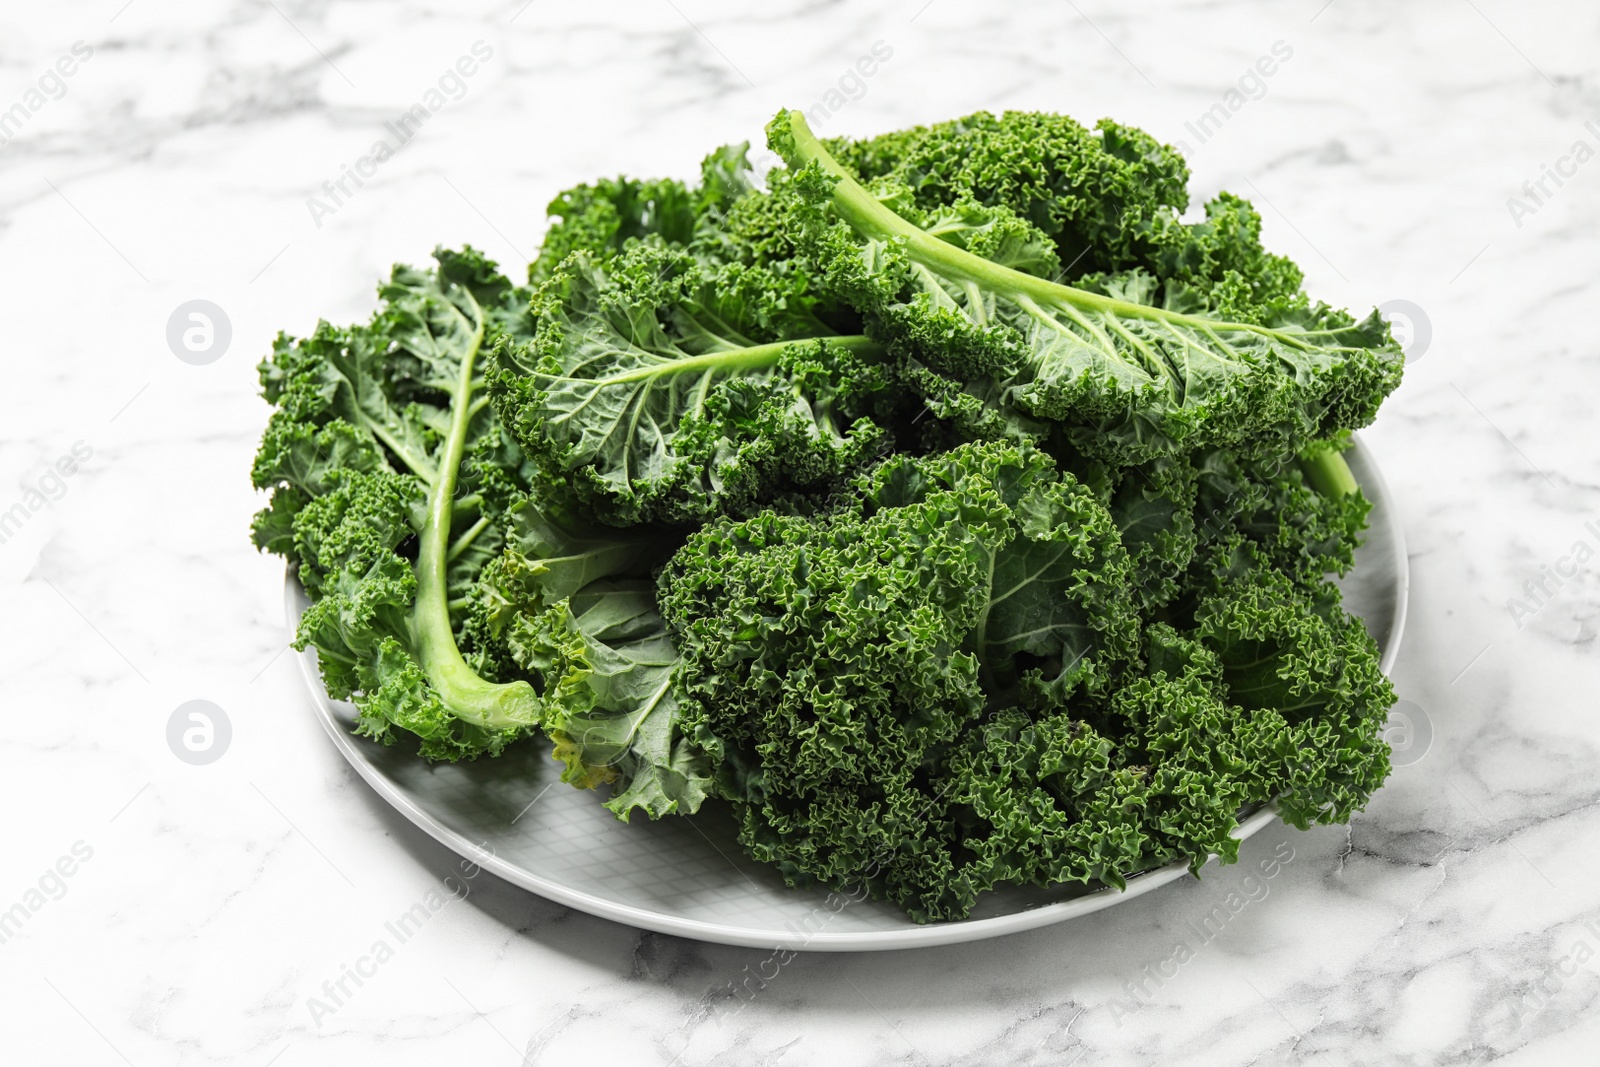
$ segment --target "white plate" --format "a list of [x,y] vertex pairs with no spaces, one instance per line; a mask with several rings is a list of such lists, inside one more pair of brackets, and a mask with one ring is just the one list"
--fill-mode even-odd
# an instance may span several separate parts
[[[390,749],[350,733],[355,709],[327,697],[319,676],[313,651],[298,656],[319,717],[339,751],[379,795],[441,843],[516,885],[583,911],[646,929],[725,944],[830,951],[886,950],[956,943],[1017,932],[1089,914],[1151,891],[1186,874],[1184,861],[1130,877],[1125,891],[1077,886],[1045,890],[1014,887],[985,893],[971,919],[919,926],[892,905],[869,900],[831,909],[826,892],[789,889],[774,869],[747,859],[737,842],[731,815],[714,800],[693,818],[670,817],[653,823],[640,814],[628,825],[614,819],[594,794],[562,784],[545,744],[520,744],[498,759],[431,766],[399,744]],[[1402,530],[1389,492],[1369,452],[1358,442],[1346,459],[1373,506],[1368,536],[1350,576],[1342,583],[1348,609],[1363,619],[1382,651],[1381,665],[1387,673],[1395,659],[1406,614],[1408,571]],[[287,581],[286,602],[291,631],[308,601],[294,578]],[[1248,817],[1233,835],[1245,839],[1277,818],[1270,806]]]

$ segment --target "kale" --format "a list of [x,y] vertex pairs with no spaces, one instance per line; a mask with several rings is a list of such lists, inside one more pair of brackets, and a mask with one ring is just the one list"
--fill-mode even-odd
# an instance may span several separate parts
[[260,370],[270,415],[252,477],[273,495],[254,523],[255,543],[288,559],[310,599],[295,644],[316,649],[328,692],[357,706],[357,731],[389,744],[408,735],[427,759],[470,759],[543,737],[570,785],[607,789],[614,814],[691,815],[708,801],[730,806],[744,847],[797,885],[864,886],[920,921],[959,919],[997,885],[1109,884],[1164,863],[1236,859],[1240,818],[1269,802],[1294,826],[1348,820],[1389,773],[1382,724],[1394,697],[1371,637],[1342,607],[1333,578],[1350,570],[1370,508],[1340,454],[1399,382],[1404,359],[1383,321],[1312,302],[1293,263],[1262,248],[1260,218],[1248,202],[1224,192],[1186,223],[1188,170],[1177,153],[1135,128],[1032,113],[983,114],[858,141],[817,139],[795,111],[771,122],[768,142],[787,164],[757,179],[742,144],[713,151],[696,180],[609,178],[562,192],[525,287],[474,251],[440,252],[433,271],[396,267],[370,324],[280,337]]

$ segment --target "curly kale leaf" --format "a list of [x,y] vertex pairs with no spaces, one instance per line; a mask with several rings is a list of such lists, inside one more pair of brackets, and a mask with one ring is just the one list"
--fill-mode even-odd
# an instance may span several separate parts
[[686,252],[653,241],[638,243],[603,266],[577,253],[539,291],[534,302],[537,332],[527,343],[501,346],[490,390],[503,420],[530,455],[573,489],[583,504],[602,520],[620,527],[654,520],[690,524],[721,514],[740,514],[788,498],[825,496],[887,448],[886,431],[868,416],[889,386],[888,371],[875,360],[880,347],[864,336],[819,335],[820,323],[790,314],[764,268],[733,265],[708,269]]
[[1045,454],[1025,445],[969,445],[923,458],[899,456],[887,460],[860,482],[869,517],[885,509],[954,506],[956,518],[965,528],[981,571],[973,594],[983,598],[964,645],[975,655],[990,702],[1004,702],[1021,686],[1037,701],[1062,703],[1080,683],[1096,688],[1134,656],[1138,627],[1127,592],[1132,569],[1112,519],[1094,493],[1069,474],[1057,472]]
[[1378,652],[1360,624],[1338,610],[1335,598],[1313,596],[1234,536],[1231,552],[1218,552],[1211,583],[1189,630],[1158,622],[1145,629],[1145,671],[1127,673],[1087,722],[1064,710],[1033,717],[1011,708],[967,732],[944,766],[941,790],[949,799],[961,854],[972,857],[959,880],[949,880],[947,904],[962,915],[973,890],[1006,883],[1100,882],[1121,888],[1127,874],[1184,858],[1195,872],[1212,856],[1234,862],[1240,842],[1233,835],[1242,812],[1273,799],[1286,820],[1299,827],[1347,820],[1382,783],[1389,771],[1388,750],[1380,735],[1394,693],[1378,669]]
[[1198,542],[1195,512],[1198,476],[1192,464],[1184,457],[1164,457],[1145,464],[1123,468],[1109,504],[1130,559],[1137,601],[1146,613],[1155,612],[1176,597]]
[[1252,727],[1246,757],[1265,794],[1278,796],[1281,816],[1302,829],[1314,822],[1343,822],[1360,809],[1389,774],[1389,747],[1380,735],[1388,712],[1397,697],[1381,670],[1377,647],[1361,623],[1341,609],[1338,591],[1324,579],[1311,586],[1278,569],[1256,545],[1235,534],[1206,553],[1203,584],[1192,634],[1216,655],[1229,700],[1248,710]]
[[[732,803],[745,847],[797,884],[864,885],[921,921],[963,917],[984,890],[1001,884],[1124,883],[1128,875],[1177,858],[1198,869],[1211,855],[1236,859],[1240,813],[1274,798],[1294,825],[1347,819],[1383,780],[1389,766],[1379,731],[1394,694],[1379,670],[1377,648],[1318,571],[1231,526],[1221,538],[1198,530],[1192,513],[1200,474],[1193,466],[1163,463],[1128,472],[1110,499],[1057,468],[1033,446],[983,442],[926,457],[893,456],[857,482],[858,499],[815,517],[773,515],[712,524],[693,534],[660,574],[660,603],[684,660],[677,678],[682,725],[710,754],[715,791]],[[1141,626],[1141,605],[1171,619]]]
[[564,764],[563,780],[587,788],[610,783],[613,793],[606,806],[625,821],[635,807],[652,817],[697,811],[711,784],[708,759],[698,745],[682,731],[673,676],[680,659],[655,604],[653,582],[643,580],[596,583],[537,617],[519,616],[510,637],[521,662],[545,680],[549,692],[558,695],[543,726],[554,743],[554,756]]
[[509,509],[505,551],[486,567],[471,612],[484,643],[502,649],[518,670],[535,682],[543,700],[541,727],[554,743],[554,756],[564,764],[563,780],[586,789],[609,783],[613,795],[606,805],[622,819],[639,807],[652,817],[697,810],[710,783],[705,755],[684,734],[678,722],[676,696],[668,683],[679,659],[654,603],[651,572],[677,544],[673,538],[625,536],[613,530],[589,526],[568,513],[524,499]]
[[[806,226],[806,251],[832,286],[877,320],[889,344],[989,404],[1060,425],[1067,443],[1081,453],[1124,465],[1207,446],[1268,450],[1364,425],[1399,381],[1403,357],[1376,311],[1360,322],[1339,311],[1286,298],[1255,304],[1242,292],[1230,297],[1233,305],[1248,305],[1248,314],[1227,319],[1206,303],[1206,294],[1176,281],[1162,285],[1138,267],[1098,279],[1093,290],[1070,287],[1039,275],[1055,261],[1040,244],[1048,235],[1011,205],[958,201],[959,225],[902,203],[891,188],[876,197],[833,157],[796,112],[784,112],[769,125],[769,143],[796,171],[790,186],[812,209],[794,213]],[[995,231],[969,250],[967,237],[985,226]]]
[[548,279],[574,252],[582,252],[599,264],[623,252],[633,241],[649,237],[682,247],[698,241],[717,246],[726,242],[726,216],[742,198],[753,191],[747,143],[719,148],[702,162],[700,185],[692,187],[674,179],[637,180],[621,177],[580,185],[559,194],[548,206],[547,213],[553,221],[546,233],[539,254],[530,267],[530,281],[536,285]]
[[1061,263],[1073,263],[1080,272],[1121,269],[1135,264],[1142,236],[1157,220],[1186,207],[1188,171],[1182,157],[1139,130],[1104,121],[1091,131],[1067,116],[1043,113],[1011,112],[998,116],[980,112],[957,120],[895,132],[857,142],[828,141],[837,159],[866,183],[881,188],[903,187],[914,203],[925,210],[947,207],[965,200],[1004,209],[1031,224],[1056,247]]
[[964,917],[974,901],[973,891],[1009,883],[1048,886],[1066,882],[1124,884],[1124,874],[1150,865],[1160,852],[1145,818],[1149,786],[1142,770],[1121,767],[1114,742],[1063,711],[1034,719],[1017,709],[1007,709],[966,734],[941,768],[940,787],[948,802],[959,854],[968,857],[961,879],[952,879],[936,917]]
[[1235,531],[1253,542],[1276,567],[1308,584],[1319,584],[1324,574],[1344,574],[1354,565],[1354,554],[1372,506],[1353,481],[1339,454],[1338,443],[1312,449],[1302,456],[1283,456],[1255,459],[1214,451],[1196,457],[1197,498],[1195,508],[1196,524],[1201,541],[1212,544]]
[[494,418],[475,395],[482,383],[475,362],[485,342],[527,330],[523,300],[489,260],[469,249],[437,252],[432,272],[398,266],[379,292],[384,304],[368,325],[342,329],[323,324],[301,342],[281,336],[260,369],[263,392],[275,406],[252,472],[257,487],[273,489],[273,501],[254,524],[257,544],[291,558],[314,604],[302,616],[295,647],[316,647],[330,696],[352,699],[359,711],[358,731],[389,743],[398,729],[418,736],[422,754],[440,760],[495,754],[539,721],[539,700],[527,681],[485,679],[464,660],[458,644],[462,605],[496,544],[494,493],[457,495],[458,478],[465,456],[499,454],[507,446]]
[[[860,141],[827,140],[828,151],[881,199],[894,197],[898,214],[936,217],[968,205],[1020,220],[1037,234],[1057,269],[1026,271],[1092,289],[1098,276],[1141,270],[1165,283],[1177,283],[1218,311],[1225,307],[1254,323],[1265,305],[1300,302],[1301,273],[1288,259],[1265,252],[1260,243],[1260,218],[1248,202],[1225,192],[1205,205],[1205,220],[1187,224],[1178,219],[1188,206],[1188,168],[1180,155],[1142,131],[1104,119],[1091,130],[1065,115],[1011,111],[998,116],[979,113],[949,122],[903,130]],[[1024,271],[1028,268],[962,243],[967,250]],[[949,240],[940,224],[923,226]]]
[[684,659],[679,681],[682,720],[714,758],[719,793],[732,801],[751,854],[777,863],[792,880],[840,884],[873,869],[867,882],[917,915],[955,914],[977,882],[959,891],[954,829],[930,777],[941,752],[989,709],[1015,704],[1046,710],[1062,707],[1079,693],[1100,690],[1137,652],[1138,622],[1126,589],[1128,565],[1111,519],[1095,495],[1032,448],[985,443],[924,459],[895,457],[860,482],[860,504],[815,517],[762,515],[741,523],[712,523],[691,536],[660,576],[660,605]]
[[653,816],[696,809],[704,795],[704,757],[679,732],[667,681],[678,659],[651,600],[650,570],[676,542],[588,528],[569,516],[570,493],[530,463],[487,405],[477,361],[487,344],[525,341],[531,333],[526,291],[516,290],[482,256],[441,251],[433,273],[398,267],[380,293],[386,303],[368,326],[339,330],[324,324],[305,342],[281,338],[261,368],[264,391],[277,405],[256,463],[257,484],[275,494],[254,525],[257,543],[292,560],[312,602],[301,618],[295,646],[315,648],[329,695],[357,705],[357,731],[387,743],[409,733],[427,758],[451,760],[498,753],[539,727],[552,738],[574,785],[615,784],[612,808],[621,816],[640,806]]

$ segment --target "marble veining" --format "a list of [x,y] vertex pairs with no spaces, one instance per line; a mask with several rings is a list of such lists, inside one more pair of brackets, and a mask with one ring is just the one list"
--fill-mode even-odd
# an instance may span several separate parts
[[[1600,149],[1600,9],[1580,3],[1164,0],[1148,3],[817,2],[426,0],[100,0],[0,8],[0,299],[6,307],[0,428],[0,509],[26,508],[0,542],[5,833],[0,870],[0,982],[6,1062],[253,1065],[614,1062],[648,1064],[1449,1064],[1590,1062],[1600,1029],[1600,804],[1597,635],[1600,570],[1575,547],[1600,520],[1600,355],[1590,317],[1600,295],[1600,166],[1576,146]],[[893,55],[830,110],[825,133],[866,133],[985,108],[1046,108],[1134,123],[1189,148],[1196,206],[1224,187],[1256,200],[1269,244],[1301,262],[1314,295],[1351,307],[1410,301],[1425,320],[1404,383],[1367,437],[1399,500],[1412,555],[1412,613],[1394,678],[1432,737],[1348,827],[1260,832],[1239,863],[1074,922],[986,943],[889,954],[781,956],[637,932],[476,876],[369,792],[321,735],[284,646],[280,564],[249,549],[247,468],[264,418],[252,367],[275,333],[368,314],[379,274],[442,243],[470,242],[517,266],[538,243],[545,203],[563,186],[612,172],[688,174],[717,143],[753,139],[778,106],[812,106],[878,41]],[[308,205],[479,41],[491,54],[464,87],[332,214]],[[205,766],[177,760],[166,739],[173,709],[194,698],[215,702],[233,726],[226,755]],[[233,337],[223,357],[203,366],[178,361],[166,340],[173,309],[200,298],[224,309]],[[1260,56],[1292,53],[1202,138],[1192,131]],[[400,940],[385,925],[455,883],[461,893]]]

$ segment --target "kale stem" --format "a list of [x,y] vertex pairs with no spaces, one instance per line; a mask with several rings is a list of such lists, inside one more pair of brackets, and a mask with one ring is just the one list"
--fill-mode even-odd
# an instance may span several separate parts
[[489,518],[485,516],[478,519],[476,523],[459,537],[450,547],[447,556],[447,561],[456,559],[463,552],[472,545],[475,540],[490,523]]
[[1311,456],[1302,456],[1299,460],[1302,469],[1313,488],[1326,497],[1339,498],[1359,491],[1359,486],[1340,451],[1333,448],[1326,448]]
[[775,366],[787,349],[814,344],[821,340],[857,353],[878,354],[883,350],[880,345],[863,335],[846,335],[821,338],[803,338],[734,349],[708,352],[700,355],[662,361],[597,380],[593,384],[601,387],[664,376],[707,370],[739,371]]
[[370,431],[425,483],[431,486],[437,482],[437,471],[424,458],[412,455],[383,425],[364,415],[362,420]]
[[443,703],[457,717],[495,730],[536,724],[539,717],[539,701],[531,686],[522,681],[499,685],[484,680],[467,665],[457,646],[451,624],[448,588],[449,539],[453,516],[453,499],[459,466],[465,452],[468,429],[473,415],[474,364],[484,336],[484,315],[469,292],[461,288],[476,313],[471,342],[462,354],[459,378],[452,397],[450,429],[441,452],[437,477],[431,488],[427,518],[420,535],[417,563],[418,593],[411,620],[416,656]]
[[778,121],[787,120],[787,139],[780,134],[773,142],[792,169],[813,162],[836,181],[831,198],[840,216],[864,236],[903,241],[910,258],[949,278],[1052,305],[1077,308],[1118,317],[1161,321],[1230,332],[1249,332],[1301,349],[1313,347],[1304,337],[1337,331],[1308,331],[1304,336],[1252,324],[1223,321],[1183,314],[1085,291],[1016,271],[955,246],[910,223],[872,195],[837,161],[810,129],[802,113],[790,110]]

